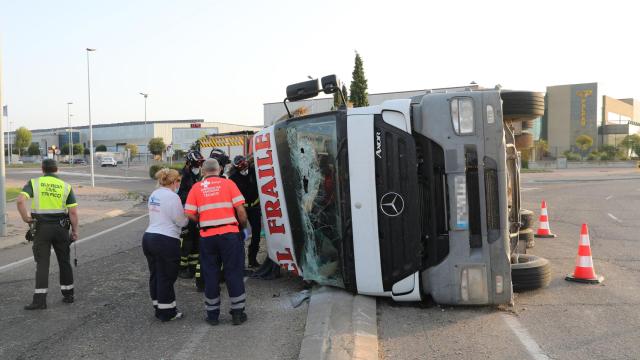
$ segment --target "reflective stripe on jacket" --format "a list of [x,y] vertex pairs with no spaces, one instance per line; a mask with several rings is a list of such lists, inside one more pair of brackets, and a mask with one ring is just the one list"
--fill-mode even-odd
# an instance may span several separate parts
[[204,237],[239,231],[238,224],[234,207],[243,205],[245,201],[237,186],[232,181],[225,178],[217,177],[208,177],[194,185],[189,193],[185,206],[185,212],[189,214],[199,214],[200,235]]

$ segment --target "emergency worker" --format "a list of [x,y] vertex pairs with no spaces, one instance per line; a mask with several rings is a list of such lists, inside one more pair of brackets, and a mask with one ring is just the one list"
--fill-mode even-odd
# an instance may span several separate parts
[[190,219],[199,223],[200,229],[200,257],[205,284],[205,307],[207,315],[205,320],[212,325],[218,325],[221,301],[219,282],[221,266],[224,266],[226,282],[230,300],[230,305],[233,325],[238,325],[246,321],[248,317],[244,311],[246,297],[243,278],[244,274],[244,242],[239,229],[246,227],[247,218],[244,206],[245,199],[235,184],[230,180],[219,176],[220,172],[220,166],[216,159],[207,159],[202,166],[203,180],[194,185],[189,193],[185,207],[185,212]]
[[[199,261],[199,246],[198,244],[199,236],[196,222],[189,221],[188,225],[181,230],[181,247],[180,268],[179,277],[187,279],[195,277],[196,288],[201,292],[204,288],[204,281],[202,280]],[[202,156],[199,151],[191,150],[186,154],[186,162],[184,167],[181,172],[182,180],[178,192],[180,199],[184,207],[190,188],[201,179],[201,166],[205,159]]]
[[261,235],[261,212],[256,175],[254,167],[250,157],[249,162],[243,155],[237,155],[233,161],[233,168],[230,174],[229,179],[235,183],[246,200],[244,206],[246,210],[249,223],[251,227],[251,241],[248,247],[248,264],[250,268],[258,268],[260,265],[257,260],[257,255],[259,250]]
[[[48,289],[48,281],[51,247],[53,247],[59,266],[60,285],[64,303],[74,303],[74,295],[73,273],[70,261],[70,244],[78,238],[78,219],[77,204],[71,185],[58,178],[55,174],[58,170],[56,161],[51,159],[45,159],[42,163],[43,176],[32,179],[24,186],[17,199],[17,207],[23,221],[29,224],[34,231],[30,231],[33,242],[32,248],[36,265],[35,288],[32,303],[23,307],[27,310],[47,309],[46,300]],[[31,213],[27,212],[26,200],[31,198]]]
[[218,148],[213,148],[210,153],[209,158],[217,160],[218,163],[220,167],[220,172],[219,176],[223,176],[225,171],[226,166],[230,163],[229,156],[222,149]]
[[183,207],[177,194],[181,181],[178,170],[163,168],[155,174],[159,186],[148,198],[149,224],[143,236],[142,243],[143,252],[147,260],[150,273],[149,284],[151,300],[155,309],[155,316],[163,322],[179,319],[184,316],[176,306],[174,284],[178,276],[180,252],[180,230],[189,222],[184,213]]

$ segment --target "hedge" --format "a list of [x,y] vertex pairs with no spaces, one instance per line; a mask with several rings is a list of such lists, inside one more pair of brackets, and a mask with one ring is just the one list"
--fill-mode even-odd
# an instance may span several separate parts
[[164,163],[160,164],[155,164],[150,166],[149,169],[149,174],[150,178],[155,179],[155,175],[160,169],[165,168],[170,168],[178,170],[179,172],[183,169],[184,165],[185,164],[173,164],[171,165]]

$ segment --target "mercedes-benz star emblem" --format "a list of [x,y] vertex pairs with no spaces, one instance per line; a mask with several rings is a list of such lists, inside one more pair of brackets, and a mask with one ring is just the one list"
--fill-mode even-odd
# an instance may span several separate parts
[[397,193],[393,192],[388,192],[381,197],[380,204],[380,208],[382,212],[386,215],[390,217],[394,217],[400,215],[403,211],[405,205],[402,196]]

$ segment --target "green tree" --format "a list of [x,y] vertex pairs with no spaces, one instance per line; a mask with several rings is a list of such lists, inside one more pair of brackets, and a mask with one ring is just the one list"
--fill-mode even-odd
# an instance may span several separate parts
[[166,148],[166,146],[162,138],[161,137],[157,137],[151,139],[148,144],[149,152],[153,154],[154,155],[161,155]]
[[535,146],[537,156],[541,159],[546,157],[548,153],[549,149],[549,146],[547,141],[543,139],[540,139],[536,141],[534,146]]
[[89,148],[85,148],[83,153],[85,154],[83,155],[90,155],[90,151],[91,152]]
[[584,134],[577,137],[575,142],[577,146],[581,152],[582,157],[584,158],[584,153],[585,153],[590,149],[593,144],[593,139],[589,136]]
[[127,144],[124,148],[129,150],[130,159],[138,155],[138,149],[137,145],[133,144]]
[[[334,103],[332,108],[337,109],[341,106],[343,102],[341,97],[339,93],[335,92],[333,96]],[[345,106],[349,105],[348,104],[348,94],[347,89],[345,84],[342,84],[341,90],[345,100],[346,101]]]
[[85,149],[84,148],[83,144],[79,143],[75,143],[77,144],[73,144],[73,156],[83,154]]
[[107,150],[106,146],[104,145],[98,145],[95,149],[96,152],[106,152]]
[[18,154],[21,154],[22,150],[26,149],[31,143],[32,137],[32,133],[25,127],[19,127],[15,132],[15,142],[16,146],[18,149]]
[[352,80],[349,91],[351,95],[349,99],[353,104],[354,107],[360,107],[369,105],[367,92],[368,86],[363,67],[363,63],[362,59],[358,53],[356,52],[354,69],[352,73]]
[[69,155],[69,144],[67,143],[60,148],[60,154],[63,155]]
[[640,143],[638,143],[633,145],[632,150],[636,157],[640,157]]
[[627,156],[630,156],[630,153],[633,149],[636,144],[640,144],[640,135],[636,134],[626,135],[624,139],[619,144],[627,150]]
[[40,155],[40,148],[39,143],[35,142],[34,142],[30,144],[27,151],[28,155],[33,156]]

